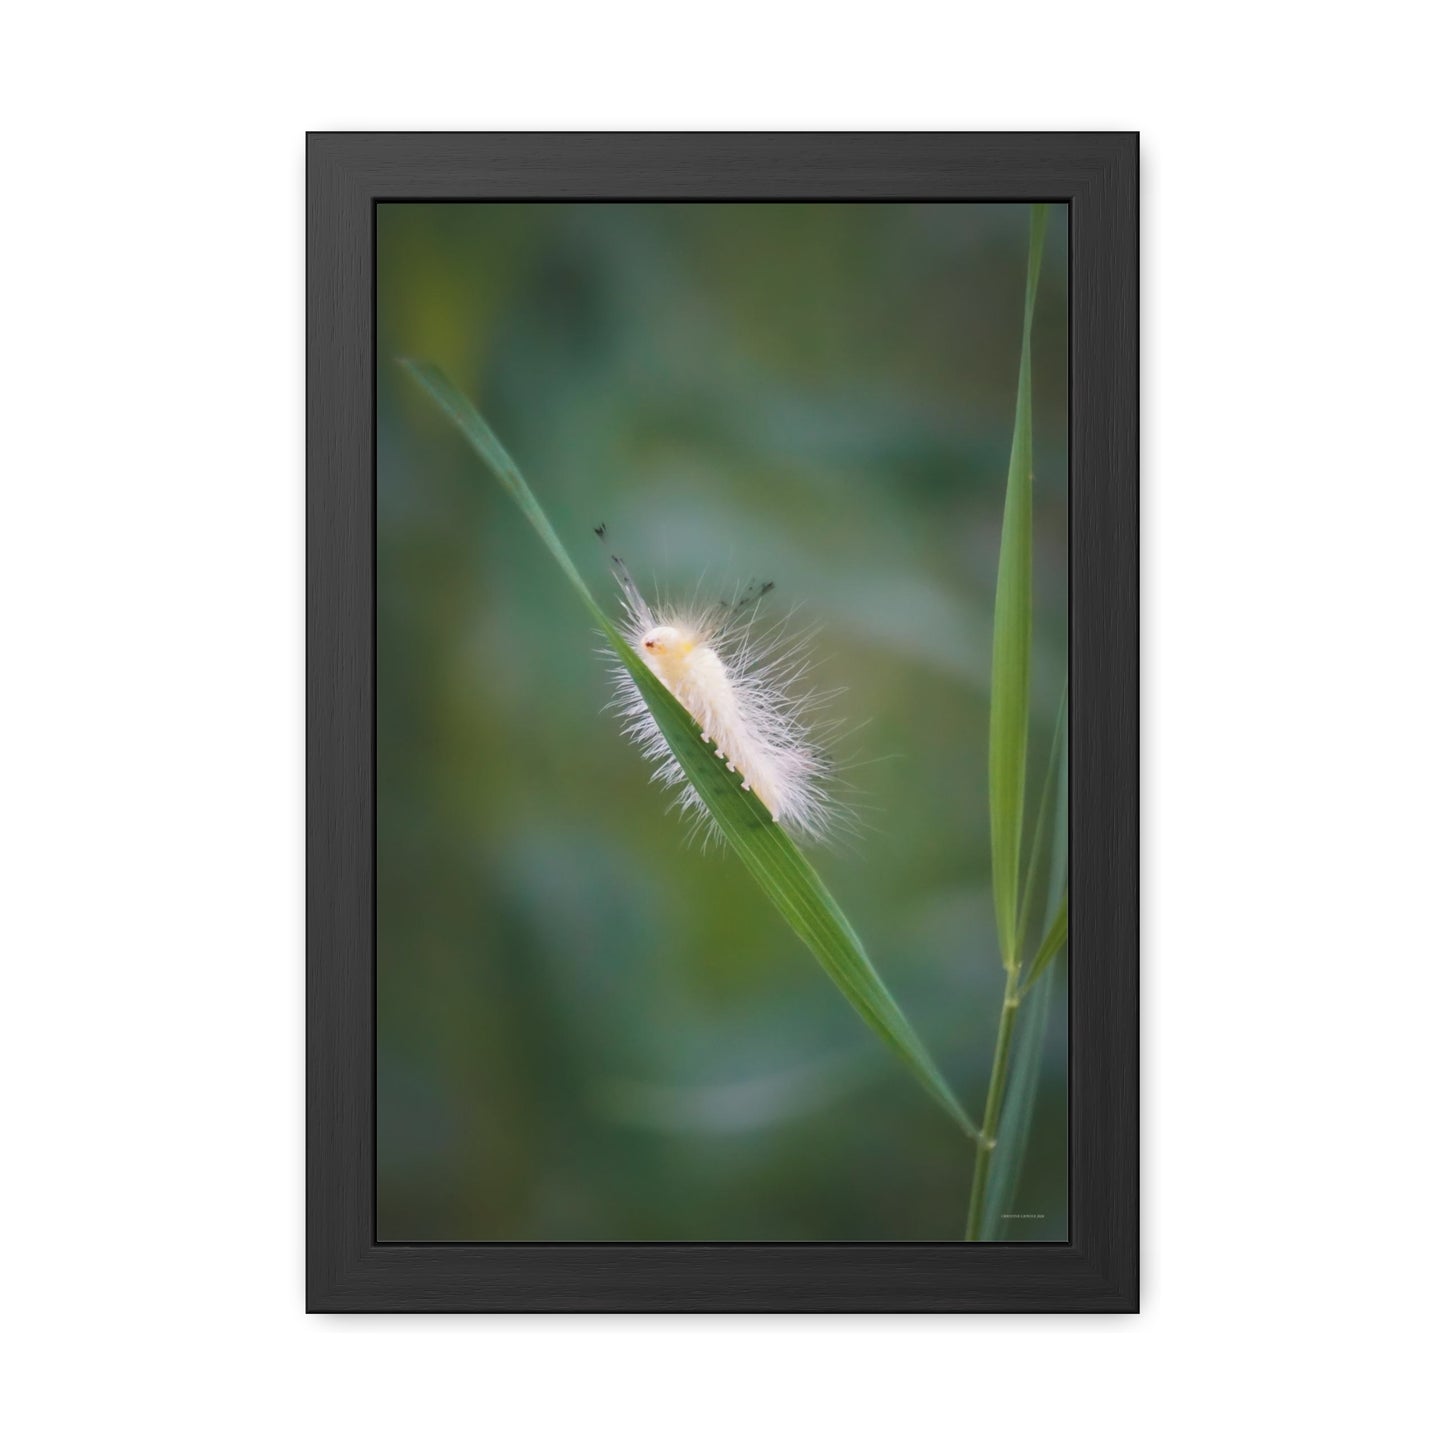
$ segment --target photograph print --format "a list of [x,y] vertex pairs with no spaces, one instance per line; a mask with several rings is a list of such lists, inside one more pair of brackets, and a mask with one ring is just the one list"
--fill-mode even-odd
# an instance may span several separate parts
[[379,202],[375,205],[376,889],[376,1239],[384,1243],[1066,1242],[1070,1239],[1068,1065],[1069,207],[983,202]]

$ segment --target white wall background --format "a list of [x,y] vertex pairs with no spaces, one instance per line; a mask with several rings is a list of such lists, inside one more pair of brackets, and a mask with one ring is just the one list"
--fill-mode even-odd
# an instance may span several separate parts
[[[1440,1253],[1441,841],[1442,221],[1437,63],[1423,3],[1342,9],[1300,3],[947,5],[501,6],[470,4],[81,4],[17,10],[6,22],[0,296],[0,522],[3,1140],[4,1413],[14,1440],[881,1440],[886,1439],[1423,1439],[1438,1427]],[[1144,132],[1146,913],[1145,1299],[1139,1319],[337,1319],[302,1315],[302,177],[305,128],[1140,128]]]

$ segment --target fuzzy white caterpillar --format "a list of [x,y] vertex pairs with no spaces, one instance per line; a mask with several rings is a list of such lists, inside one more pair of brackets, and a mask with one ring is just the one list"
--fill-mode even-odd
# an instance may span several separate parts
[[[846,817],[828,787],[836,771],[808,714],[826,698],[817,692],[798,696],[794,690],[809,669],[805,653],[813,635],[787,636],[787,619],[757,634],[758,602],[771,588],[771,583],[733,603],[709,607],[649,606],[619,558],[612,559],[627,610],[621,630],[631,646],[696,721],[704,739],[738,776],[742,789],[751,789],[779,823],[801,839],[825,839]],[[627,670],[619,664],[612,670],[616,689],[615,708],[623,718],[625,732],[657,766],[652,776],[665,785],[680,787],[679,805],[711,833],[717,830],[703,801],[688,781]]]

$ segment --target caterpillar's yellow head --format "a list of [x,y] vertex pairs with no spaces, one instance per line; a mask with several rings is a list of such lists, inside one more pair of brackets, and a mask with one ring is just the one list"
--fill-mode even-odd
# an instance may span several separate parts
[[659,625],[649,630],[641,639],[641,646],[645,655],[655,660],[680,658],[692,650],[692,644],[677,627],[667,625]]
[[639,651],[651,669],[674,689],[683,676],[689,656],[694,650],[697,641],[689,632],[671,625],[657,625],[646,632],[639,641]]

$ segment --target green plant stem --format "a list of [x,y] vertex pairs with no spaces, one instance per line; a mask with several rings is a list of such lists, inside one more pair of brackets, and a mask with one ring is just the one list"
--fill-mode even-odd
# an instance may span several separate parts
[[997,1141],[998,1127],[1004,1099],[1009,1056],[1020,1000],[1017,988],[1019,965],[1014,963],[1007,967],[1006,981],[982,1126],[982,1138],[977,1142],[975,1163],[965,1236],[966,1241],[978,1241],[982,1227],[985,1195],[990,1164]]

